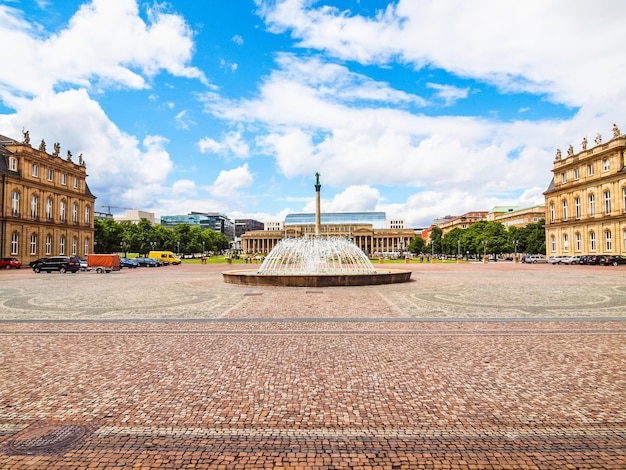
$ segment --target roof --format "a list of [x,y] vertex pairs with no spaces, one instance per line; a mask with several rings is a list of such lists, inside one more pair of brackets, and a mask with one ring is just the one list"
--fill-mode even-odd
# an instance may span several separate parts
[[[387,222],[385,212],[356,212],[334,213],[322,213],[320,215],[320,223],[326,225],[353,224],[370,224],[375,228],[386,228]],[[293,213],[286,215],[284,223],[285,226],[292,225],[310,225],[316,223],[316,213]]]

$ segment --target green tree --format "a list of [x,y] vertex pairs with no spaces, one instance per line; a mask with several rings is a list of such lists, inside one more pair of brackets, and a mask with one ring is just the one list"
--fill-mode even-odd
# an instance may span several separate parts
[[428,247],[431,253],[438,254],[442,253],[442,240],[443,232],[440,227],[434,227],[431,231],[429,236],[430,240]]
[[120,243],[123,238],[123,229],[117,222],[112,219],[106,219],[102,220],[94,219],[94,253],[107,253],[118,252],[120,249]]
[[412,238],[408,246],[408,250],[412,253],[416,255],[422,253],[424,253],[426,248],[426,243],[422,237],[420,236]]

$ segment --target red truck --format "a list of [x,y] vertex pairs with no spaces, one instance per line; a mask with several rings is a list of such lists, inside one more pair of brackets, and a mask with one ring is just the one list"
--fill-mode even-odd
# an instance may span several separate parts
[[98,273],[108,273],[112,271],[120,271],[120,260],[119,255],[115,254],[88,254],[87,257],[87,263],[88,267],[94,269]]

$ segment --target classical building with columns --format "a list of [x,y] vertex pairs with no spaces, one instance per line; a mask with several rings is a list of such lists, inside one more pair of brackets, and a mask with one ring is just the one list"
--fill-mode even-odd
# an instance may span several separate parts
[[22,142],[0,135],[0,175],[1,179],[0,196],[0,257],[16,257],[27,267],[29,262],[46,256],[69,255],[84,256],[93,251],[94,229],[94,206],[96,197],[92,194],[86,182],[87,175],[82,153],[75,162],[70,151],[64,156],[60,156],[60,144],[55,143],[53,154],[47,153],[45,141],[41,141],[38,149],[31,147],[29,134],[26,130]]
[[[416,236],[414,229],[394,228],[387,228],[388,223],[384,212],[352,212],[348,213],[320,213],[320,236],[344,237],[349,238],[361,249],[367,254],[376,257],[396,257],[407,251],[410,240]],[[289,214],[286,218],[282,230],[246,232],[242,238],[242,250],[246,256],[267,255],[283,238],[290,237],[314,236],[316,232],[315,214]],[[394,226],[398,224],[395,220]]]
[[588,145],[587,138],[583,139],[579,153],[570,145],[565,156],[557,149],[553,170],[553,178],[548,189],[544,194],[546,199],[546,249],[548,255],[626,254],[626,136],[622,135],[618,127],[614,124],[612,138],[604,143],[600,134],[595,137],[595,146]]

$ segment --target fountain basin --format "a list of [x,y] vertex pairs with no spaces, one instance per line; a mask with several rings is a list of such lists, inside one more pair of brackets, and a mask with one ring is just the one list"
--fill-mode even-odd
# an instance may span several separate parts
[[252,286],[272,286],[295,287],[326,287],[349,286],[379,285],[406,282],[410,282],[411,271],[403,270],[389,270],[377,271],[373,273],[361,274],[334,273],[328,274],[261,274],[253,270],[235,270],[222,272],[225,283]]

